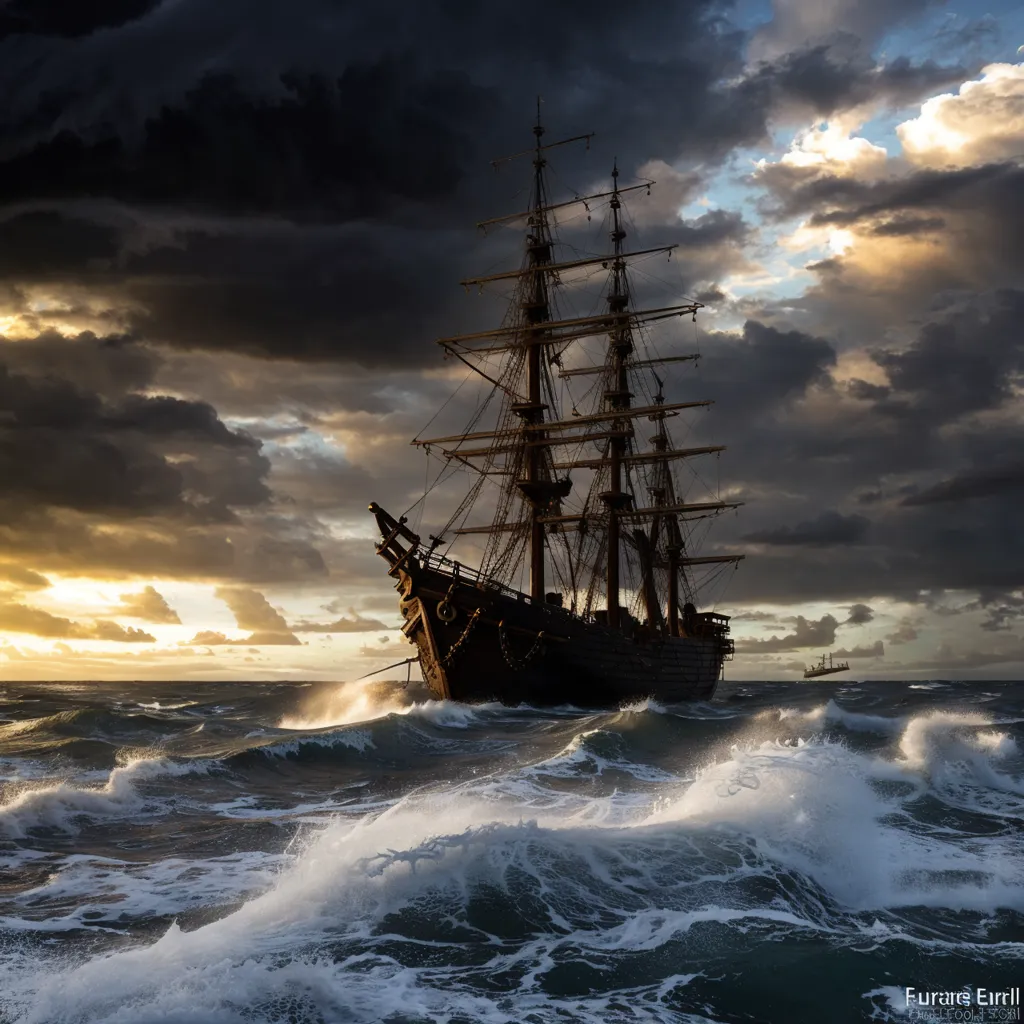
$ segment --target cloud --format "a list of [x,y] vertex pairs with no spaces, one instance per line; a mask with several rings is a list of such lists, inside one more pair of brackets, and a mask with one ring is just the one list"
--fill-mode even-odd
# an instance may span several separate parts
[[990,64],[984,68],[980,79],[963,83],[956,94],[948,93],[930,98],[922,105],[920,115],[896,126],[905,157],[915,164],[930,167],[962,167],[1020,159],[1024,156],[1024,64]]
[[119,642],[155,642],[155,637],[141,629],[132,627],[124,627],[114,622],[107,620],[97,620],[91,629],[85,631],[85,635],[78,634],[80,639],[95,639]]
[[786,53],[811,40],[834,38],[837,33],[846,32],[865,44],[871,44],[886,31],[926,10],[931,0],[815,0],[772,0],[772,19],[757,32],[752,45],[753,55],[762,57]]
[[915,624],[905,620],[898,624],[897,628],[885,638],[890,645],[897,646],[909,643],[915,640],[919,637],[919,631]]
[[941,645],[936,652],[937,656],[906,663],[904,667],[909,670],[935,670],[974,673],[989,666],[1002,665],[1017,665],[1024,664],[1024,644],[1018,640],[1000,649],[955,649],[947,644]]
[[209,403],[160,393],[153,381],[161,360],[151,348],[125,335],[98,336],[86,331],[67,338],[49,331],[0,345],[0,472],[5,480],[0,500],[0,553],[47,571],[73,572],[97,568],[100,572],[157,577],[165,575],[231,579],[314,578],[327,572],[316,543],[322,527],[278,505],[266,479],[271,466],[258,439],[226,425]]
[[156,638],[140,629],[126,628],[110,620],[97,620],[88,625],[51,614],[41,609],[14,602],[0,603],[0,631],[29,634],[40,637],[85,640],[100,640],[124,643],[154,643]]
[[825,546],[858,544],[863,540],[870,526],[870,520],[858,514],[846,516],[834,511],[822,512],[815,520],[798,522],[794,527],[785,525],[744,535],[743,539],[753,543],[781,546],[797,546],[802,545]]
[[0,10],[0,40],[9,34],[72,37],[87,35],[100,29],[116,27],[138,18],[156,6],[160,0],[98,0],[89,4],[35,3],[30,0],[12,0]]
[[[745,507],[715,523],[715,551],[756,543],[723,599],[765,608],[823,599],[840,608],[959,586],[965,594],[1014,594],[1023,582],[1024,539],[1017,527],[1012,453],[1024,444],[1018,410],[1024,181],[1011,147],[1012,115],[997,117],[1000,84],[950,32],[916,46],[916,57],[872,55],[878,40],[927,9],[926,1],[777,0],[769,26],[753,25],[748,11],[703,0],[635,10],[601,1],[596,8],[544,7],[546,47],[536,49],[537,0],[506,13],[426,2],[383,24],[377,8],[301,0],[295,5],[104,0],[78,12],[13,0],[0,12],[0,81],[7,99],[0,114],[0,324],[12,340],[0,343],[0,470],[12,483],[0,497],[0,560],[41,573],[123,579],[122,591],[159,579],[192,579],[257,595],[233,599],[244,643],[377,629],[381,565],[364,533],[366,499],[407,508],[424,466],[406,442],[446,400],[458,376],[437,359],[432,336],[491,326],[504,310],[500,293],[466,296],[453,284],[476,269],[511,267],[521,251],[505,231],[477,236],[475,220],[517,208],[528,163],[490,172],[488,159],[529,145],[534,95],[544,94],[548,139],[597,128],[592,148],[561,147],[551,164],[570,191],[602,187],[616,154],[625,175],[651,175],[663,186],[630,207],[644,245],[685,242],[654,282],[638,267],[637,300],[699,294],[716,306],[699,337],[700,366],[675,366],[669,386],[680,400],[714,398],[709,411],[672,421],[697,444],[724,444],[720,484]],[[934,148],[888,157],[879,119],[977,131],[952,159]],[[566,252],[593,252],[607,242],[603,205],[558,217]],[[341,593],[367,616],[337,607],[295,625],[268,606],[263,589],[285,604]],[[597,289],[567,275],[559,300],[586,306]],[[460,478],[424,514],[423,531],[436,530]],[[717,461],[693,461],[692,490],[719,479]],[[734,169],[769,151],[776,154],[742,183]],[[445,413],[472,416],[467,386]],[[965,506],[949,495],[972,487],[988,495]],[[980,22],[970,39],[991,46]]]
[[196,633],[194,637],[182,646],[208,646],[231,645],[235,644],[248,643],[248,641],[235,641],[230,639],[224,634],[218,631],[204,630]]
[[879,639],[869,646],[857,646],[851,649],[839,649],[833,652],[833,658],[838,659],[854,659],[877,658],[884,657],[884,643]]
[[[235,641],[222,640],[218,641],[194,639],[191,643],[201,643],[210,644],[214,642],[261,646],[270,645],[298,645],[302,643],[294,634],[284,618],[266,599],[264,595],[252,589],[239,587],[218,587],[214,594],[229,606],[240,629],[252,631],[249,637]],[[216,635],[208,632],[197,635],[208,637]]]
[[902,498],[902,505],[916,506],[948,502],[958,502],[997,495],[1024,488],[1024,464],[1007,465],[988,467],[965,472]]
[[318,623],[303,621],[295,624],[293,628],[295,632],[338,633],[357,633],[384,630],[391,628],[375,618],[363,617],[351,607],[348,609],[349,617],[343,616],[333,622],[325,623]]
[[1024,310],[1024,291],[1005,290],[994,295],[989,302],[976,302],[942,320],[926,324],[910,347],[897,351],[885,350],[874,353],[874,361],[885,370],[894,393],[885,396],[877,403],[878,409],[905,418],[906,412],[913,412],[936,423],[948,422],[966,413],[997,408],[1015,397],[1015,378],[1024,366],[1024,340],[1016,326]]
[[[51,369],[45,374],[19,372],[4,364],[9,360],[24,361],[23,345],[32,348],[32,340],[0,348],[0,471],[4,480],[4,499],[38,506],[64,507],[113,515],[159,513],[205,520],[231,518],[233,507],[258,505],[267,501],[270,493],[262,479],[270,467],[256,440],[226,427],[209,404],[129,391],[114,399],[81,388],[73,378],[61,378]],[[84,350],[104,344],[90,334],[78,338]],[[195,457],[186,461],[176,457],[183,444],[192,447]],[[53,346],[50,337],[35,338],[44,348]],[[113,338],[111,348],[124,342]]]
[[165,598],[151,585],[140,592],[121,595],[121,602],[117,609],[119,614],[159,624],[182,624],[179,615],[168,604]]
[[740,640],[736,642],[736,652],[742,654],[752,654],[786,652],[811,647],[830,647],[834,642],[838,623],[834,616],[827,614],[815,622],[802,616],[795,616],[796,627],[793,633],[779,637],[773,635],[770,639],[760,640]]
[[884,148],[852,134],[860,125],[862,115],[854,118],[833,118],[826,122],[819,122],[796,134],[788,151],[776,162],[764,158],[758,161],[752,179],[753,183],[778,193],[824,177],[871,179],[887,171],[888,155]]
[[986,611],[986,618],[981,624],[981,629],[991,632],[999,632],[1007,630],[1017,624],[1019,620],[1024,619],[1024,592],[1020,591],[1014,593],[982,594],[977,603]]
[[20,590],[43,589],[50,587],[50,581],[40,574],[24,567],[13,564],[0,564],[0,581],[8,583]]
[[873,621],[874,615],[873,609],[869,606],[861,603],[857,603],[852,605],[849,609],[849,615],[844,624],[849,625],[861,625]]

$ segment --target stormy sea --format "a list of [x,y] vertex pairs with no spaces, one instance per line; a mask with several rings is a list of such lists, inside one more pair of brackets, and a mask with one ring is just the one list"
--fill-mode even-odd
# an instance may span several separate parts
[[649,700],[612,712],[448,704],[393,684],[5,684],[0,692],[0,1022],[119,1022],[490,1024],[561,1022],[828,1022],[907,1020],[903,991],[1020,986],[1024,951],[1024,683],[818,683],[723,683],[712,703],[664,706]]

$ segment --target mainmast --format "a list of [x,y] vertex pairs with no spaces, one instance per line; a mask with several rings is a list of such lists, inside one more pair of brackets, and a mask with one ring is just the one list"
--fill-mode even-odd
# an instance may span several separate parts
[[[545,207],[544,168],[546,164],[541,140],[544,134],[540,113],[540,100],[538,96],[536,122],[533,131],[535,137],[533,202],[527,237],[528,265],[531,271],[531,281],[523,303],[523,311],[529,328],[525,340],[527,348],[527,386],[528,402],[516,405],[515,411],[534,428],[535,439],[543,440],[546,434],[537,427],[543,421],[544,407],[541,398],[541,362],[543,327],[537,326],[550,320],[547,275],[543,268],[552,261],[551,242]],[[530,520],[530,594],[533,601],[543,602],[545,589],[544,524],[541,520],[549,496],[542,482],[543,446],[538,445],[527,448],[526,480],[519,484],[529,504]]]
[[[619,625],[620,609],[620,513],[631,504],[631,496],[622,490],[622,467],[627,441],[626,436],[613,436],[609,443],[609,459],[610,479],[609,489],[599,495],[607,509],[607,623],[614,628]],[[630,406],[626,361],[633,348],[628,320],[622,320],[609,335],[609,354],[611,359],[610,386],[605,392],[604,397],[610,410],[625,410]],[[621,203],[618,190],[617,161],[612,171],[613,187],[611,198],[613,257],[611,282],[608,300],[608,311],[613,315],[620,314],[627,308],[629,299],[622,243],[626,235],[621,223]],[[615,419],[611,430],[624,433],[629,421]]]

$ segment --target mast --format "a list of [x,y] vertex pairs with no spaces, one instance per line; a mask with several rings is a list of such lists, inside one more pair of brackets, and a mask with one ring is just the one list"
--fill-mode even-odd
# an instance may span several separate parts
[[[680,560],[683,550],[683,541],[677,518],[670,514],[666,521],[666,546],[668,595],[667,600],[667,629],[670,636],[679,636],[679,584]],[[662,409],[659,413],[651,417],[658,425],[657,433],[651,439],[654,450],[660,457],[655,464],[656,481],[652,491],[652,498],[657,505],[671,505],[674,501],[672,478],[668,463],[669,440],[665,426],[666,410]],[[655,375],[659,387],[656,400],[659,405],[664,405],[663,382]],[[661,520],[655,519],[651,534],[658,529]]]
[[[610,488],[599,495],[608,510],[606,539],[607,555],[607,624],[617,629],[620,619],[620,520],[617,514],[631,503],[630,495],[622,491],[622,469],[627,439],[621,436],[611,437],[609,444]],[[611,285],[608,298],[609,314],[620,314],[626,309],[629,300],[622,243],[626,235],[621,224],[621,204],[618,188],[619,173],[616,162],[612,170],[613,186],[611,199],[613,256]],[[633,349],[628,322],[624,321],[609,334],[609,353],[611,361],[610,386],[604,396],[611,410],[626,410],[630,405],[626,360]],[[612,429],[621,429],[629,420],[616,420],[612,424]]]
[[[669,464],[720,452],[724,446],[675,447],[664,421],[683,410],[709,406],[711,401],[666,402],[660,377],[655,402],[632,405],[631,375],[662,365],[697,361],[697,353],[635,358],[637,329],[696,312],[702,304],[691,302],[651,308],[633,308],[628,272],[633,260],[673,251],[673,245],[629,251],[621,202],[624,193],[650,188],[652,181],[620,188],[617,160],[612,169],[612,190],[550,204],[546,184],[547,150],[592,138],[588,134],[545,144],[539,98],[532,147],[495,163],[527,156],[533,163],[532,194],[526,211],[481,222],[482,229],[526,219],[525,250],[519,269],[465,278],[462,284],[481,288],[511,282],[515,288],[505,321],[498,327],[438,339],[438,344],[490,384],[493,390],[461,433],[413,440],[429,452],[436,446],[445,460],[459,462],[479,476],[441,533],[488,536],[480,572],[506,584],[529,565],[529,601],[544,603],[550,571],[575,595],[584,579],[586,616],[603,588],[607,596],[606,623],[614,629],[623,626],[621,589],[633,586],[632,562],[623,562],[623,544],[634,548],[641,567],[640,593],[653,634],[683,634],[679,605],[692,589],[686,567],[739,561],[742,556],[691,557],[684,541],[684,523],[716,516],[740,502],[679,500]],[[601,255],[558,252],[550,218],[551,211],[608,197],[611,251]],[[556,308],[556,292],[562,274],[599,266],[608,272],[603,310],[585,315],[561,315]],[[562,367],[562,356],[571,344],[589,338],[605,340],[601,365]],[[493,479],[501,482],[491,525],[466,525],[466,515],[476,502],[482,485]],[[573,489],[566,471],[578,468],[595,471],[583,506],[561,506]],[[559,379],[580,380],[586,392],[569,407],[556,392],[551,367],[557,365]],[[658,424],[651,451],[638,451],[635,426],[642,417]],[[501,395],[493,426],[482,418],[493,395]],[[647,483],[652,501],[645,503],[633,494],[640,481]],[[668,615],[662,603],[661,574],[668,569]],[[566,551],[545,552],[553,537],[562,538]],[[500,370],[487,365],[490,354],[503,358]]]
[[[535,136],[534,169],[534,208],[528,224],[533,229],[526,237],[532,280],[524,305],[527,322],[532,325],[540,324],[550,319],[547,290],[547,276],[542,268],[551,262],[551,243],[545,210],[544,168],[546,163],[541,142],[544,132],[541,120],[539,96],[537,102],[537,120],[533,130]],[[527,449],[527,487],[521,488],[530,504],[530,594],[533,602],[543,602],[545,589],[544,526],[540,518],[545,504],[541,482],[541,471],[544,454],[541,445]],[[534,340],[543,335],[543,329],[535,326],[527,332],[527,383],[528,403],[516,407],[524,422],[536,427],[543,419],[544,408],[541,399],[541,345]],[[542,440],[546,435],[538,430],[534,436]]]

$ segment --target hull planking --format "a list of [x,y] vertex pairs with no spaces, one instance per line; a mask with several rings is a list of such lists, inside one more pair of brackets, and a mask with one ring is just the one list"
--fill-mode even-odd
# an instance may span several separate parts
[[642,626],[633,635],[582,619],[556,606],[531,603],[527,598],[461,579],[445,572],[410,565],[409,571],[400,571],[401,610],[405,620],[403,632],[418,648],[420,665],[427,685],[438,698],[473,703],[493,701],[540,706],[571,704],[580,707],[610,707],[649,696],[667,702],[711,699],[730,645],[717,636],[695,637],[645,636]]

